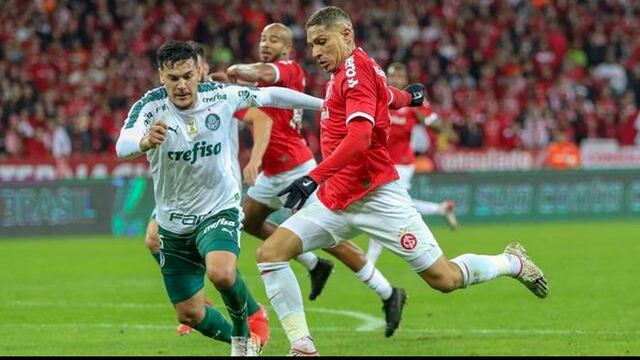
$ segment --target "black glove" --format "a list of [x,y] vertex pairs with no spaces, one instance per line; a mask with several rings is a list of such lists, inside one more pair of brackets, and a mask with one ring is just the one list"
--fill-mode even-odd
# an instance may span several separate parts
[[310,176],[304,176],[299,178],[292,183],[283,190],[276,195],[278,196],[282,196],[288,193],[288,195],[284,205],[285,208],[289,208],[295,211],[301,209],[304,205],[309,196],[315,191],[318,185]]
[[417,83],[407,85],[403,90],[411,94],[412,99],[409,105],[410,107],[414,107],[421,106],[423,103],[425,98],[424,93],[424,85]]

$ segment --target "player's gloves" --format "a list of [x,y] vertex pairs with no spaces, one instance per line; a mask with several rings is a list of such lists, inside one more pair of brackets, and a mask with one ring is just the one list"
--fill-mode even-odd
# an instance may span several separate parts
[[289,208],[293,210],[298,210],[303,207],[305,203],[308,198],[316,189],[318,185],[310,176],[304,176],[299,178],[292,183],[283,190],[276,195],[278,196],[282,196],[288,193],[288,195],[284,207]]
[[423,103],[425,98],[424,93],[424,85],[423,85],[419,83],[414,83],[407,86],[402,90],[406,91],[411,94],[412,100],[411,98],[411,103],[408,105],[411,107],[421,106]]

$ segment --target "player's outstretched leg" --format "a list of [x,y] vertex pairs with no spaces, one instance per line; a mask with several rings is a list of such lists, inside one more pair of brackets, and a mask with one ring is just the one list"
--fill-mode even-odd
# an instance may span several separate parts
[[533,262],[522,245],[516,242],[513,242],[505,248],[505,253],[518,257],[522,264],[520,273],[516,275],[516,278],[538,297],[541,298],[545,298],[548,294],[548,284],[546,279],[540,268]]

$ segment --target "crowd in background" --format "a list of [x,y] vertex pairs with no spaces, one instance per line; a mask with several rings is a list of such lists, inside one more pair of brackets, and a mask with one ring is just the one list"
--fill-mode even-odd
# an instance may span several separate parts
[[[425,83],[430,102],[444,124],[440,133],[430,133],[427,155],[451,149],[546,149],[557,136],[579,145],[584,138],[614,138],[622,145],[640,145],[640,1],[625,0],[499,0],[394,1],[378,0],[320,1],[266,0],[262,1],[114,0],[7,0],[0,2],[0,157],[63,156],[70,153],[94,154],[114,151],[114,145],[130,106],[148,90],[159,85],[154,52],[166,39],[195,40],[205,45],[212,70],[222,70],[234,62],[257,62],[257,46],[262,28],[270,22],[281,22],[292,27],[295,40],[293,55],[307,71],[307,92],[322,98],[328,75],[318,69],[306,44],[304,22],[313,11],[325,5],[339,5],[352,16],[357,43],[384,67],[395,60],[408,66],[411,81]],[[317,114],[306,112],[302,131],[314,151],[318,154]],[[245,158],[251,141],[248,129],[242,130],[242,147]]]

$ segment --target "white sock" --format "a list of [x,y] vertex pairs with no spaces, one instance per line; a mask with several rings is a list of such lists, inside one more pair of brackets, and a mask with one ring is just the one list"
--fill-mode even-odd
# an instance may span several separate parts
[[376,263],[383,249],[383,246],[377,241],[373,239],[369,239],[369,245],[366,256],[368,261],[374,264]]
[[377,293],[378,293],[382,300],[386,300],[391,296],[393,289],[390,283],[378,269],[374,267],[373,262],[367,261],[363,268],[359,270],[356,274],[360,280],[362,280],[366,285]]
[[291,343],[296,340],[306,336],[310,336],[304,312],[302,296],[298,282],[288,262],[272,262],[270,263],[258,263],[258,268],[265,286],[266,293],[281,322],[287,336]]
[[420,200],[412,199],[417,211],[422,215],[441,215],[444,213],[442,207],[440,203],[429,202]]
[[[450,260],[460,267],[463,277],[464,287],[475,284],[481,283],[495,278],[502,275],[516,276],[520,271],[521,266],[517,257],[507,254],[494,255],[494,256],[487,255],[465,254]],[[517,263],[513,261],[515,257]]]
[[318,262],[318,257],[312,252],[307,252],[301,254],[294,259],[304,266],[309,270],[313,270],[317,264]]

